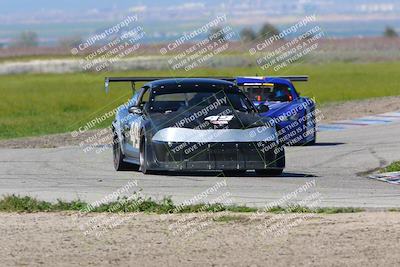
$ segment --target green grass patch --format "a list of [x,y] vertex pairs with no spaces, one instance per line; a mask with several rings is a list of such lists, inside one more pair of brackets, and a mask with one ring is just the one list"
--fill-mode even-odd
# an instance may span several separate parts
[[390,165],[384,168],[383,168],[379,171],[380,173],[391,172],[395,172],[400,171],[400,161],[397,161],[390,164]]
[[230,211],[233,212],[254,212],[258,209],[241,206],[234,205],[226,206],[219,204],[200,204],[184,206],[183,207],[175,205],[170,198],[165,198],[160,201],[155,201],[150,198],[146,198],[136,197],[132,199],[122,198],[116,201],[102,204],[98,206],[94,207],[85,202],[79,200],[67,202],[60,200],[54,203],[40,200],[27,196],[22,197],[15,195],[8,195],[10,196],[5,196],[0,199],[0,211],[7,212],[46,212],[69,211],[96,212],[110,212],[114,213],[123,212],[144,212],[161,214],[180,213],[214,212]]
[[390,212],[400,212],[400,208],[391,208],[387,210]]
[[268,209],[268,212],[275,213],[321,213],[328,214],[347,213],[352,213],[361,212],[365,210],[361,208],[347,207],[324,207],[312,208],[296,205],[293,206],[284,207],[280,206],[275,206]]
[[225,223],[232,222],[242,221],[246,220],[246,217],[242,216],[226,215],[222,215],[224,216],[219,216],[212,219],[216,222],[221,222]]
[[[318,103],[322,104],[334,101],[345,101],[386,96],[400,95],[400,76],[397,72],[400,68],[400,62],[392,62],[390,63],[345,63],[311,64],[296,64],[278,73],[263,73],[260,68],[255,67],[241,68],[197,69],[192,72],[150,71],[141,70],[115,73],[85,73],[63,74],[28,74],[0,76],[0,139],[42,135],[67,132],[79,129],[92,120],[109,112],[128,100],[132,93],[129,84],[112,84],[110,94],[104,94],[104,76],[211,76],[266,75],[290,75],[302,74],[310,76],[310,81],[306,83],[296,83],[298,90],[304,96],[315,97]],[[102,128],[111,124],[112,116],[98,124],[93,128]]]
[[[54,203],[40,200],[27,196],[8,195],[0,198],[0,212],[47,212],[70,211],[93,212],[109,212],[113,213],[126,212],[141,212],[162,214],[181,213],[216,212],[221,212],[225,211],[243,213],[249,213],[258,211],[260,209],[237,205],[230,205],[226,206],[221,204],[201,204],[182,206],[176,206],[170,198],[165,198],[160,201],[155,201],[150,198],[146,198],[136,197],[131,199],[121,198],[116,201],[102,204],[98,206],[94,207],[85,202],[78,200],[69,202],[60,200]],[[359,208],[319,208],[313,209],[299,206],[283,207],[276,206],[270,209],[269,212],[274,213],[324,213],[328,214],[339,213],[351,213],[364,211]],[[235,220],[240,220],[241,217],[228,215],[223,215],[217,220],[223,222]]]
[[331,214],[346,213],[356,213],[365,211],[365,210],[361,208],[347,207],[335,207],[329,208],[331,207],[327,207],[323,208],[318,208],[314,211],[317,213]]
[[41,201],[34,198],[28,196],[22,197],[14,195],[9,195],[11,196],[6,196],[0,199],[0,211],[11,212],[34,212],[57,211],[63,211],[67,210],[72,211],[78,211],[85,208],[87,204],[81,201],[75,201],[67,202],[59,200],[55,203],[51,203],[46,201]]
[[297,205],[293,206],[286,207],[282,206],[275,206],[268,209],[268,212],[275,213],[310,213],[314,212],[310,208]]

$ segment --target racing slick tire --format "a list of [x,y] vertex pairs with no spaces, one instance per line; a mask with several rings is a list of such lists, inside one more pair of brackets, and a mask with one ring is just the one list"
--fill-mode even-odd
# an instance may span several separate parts
[[316,144],[316,134],[314,129],[314,138],[313,139],[309,141],[304,144],[306,146],[311,146]]
[[246,174],[247,170],[224,170],[223,172],[224,176],[228,177],[232,177],[241,176]]
[[[311,140],[304,140],[306,141],[302,144],[305,146],[310,146],[315,145],[316,141],[316,132],[315,119],[315,115],[313,115],[311,119],[313,122],[314,120],[314,124],[312,136],[313,136]],[[305,126],[307,130],[308,129],[307,124],[309,123],[307,119],[305,122]],[[314,108],[311,112],[313,113],[314,112]]]
[[140,166],[139,170],[144,174],[148,174],[152,172],[148,169],[148,167],[146,143],[145,137],[142,137],[140,143],[140,147],[139,160]]
[[256,174],[256,175],[263,176],[278,176],[282,175],[283,171],[283,169],[272,169],[266,170],[262,169],[264,170],[255,170]]
[[123,153],[122,153],[120,141],[117,135],[117,134],[114,133],[113,144],[113,161],[114,169],[117,171],[136,170],[136,172],[139,168],[138,165],[130,164],[123,161],[124,157]]

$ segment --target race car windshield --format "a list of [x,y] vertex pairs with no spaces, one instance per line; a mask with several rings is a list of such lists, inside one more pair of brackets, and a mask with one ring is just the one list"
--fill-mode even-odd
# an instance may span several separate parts
[[249,99],[244,94],[236,92],[216,91],[199,91],[201,90],[191,91],[186,90],[181,92],[173,91],[156,92],[153,96],[149,106],[149,112],[167,113],[177,111],[180,109],[189,109],[199,107],[213,106],[215,108],[229,108],[243,112],[255,112],[255,110]]
[[249,99],[253,101],[258,101],[263,102],[267,101],[288,102],[292,100],[292,96],[289,87],[285,85],[273,84],[275,85],[263,86],[246,86],[245,85],[244,90]]

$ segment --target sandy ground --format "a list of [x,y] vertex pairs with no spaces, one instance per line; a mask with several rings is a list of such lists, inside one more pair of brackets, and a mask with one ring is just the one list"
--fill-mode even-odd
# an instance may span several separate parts
[[[278,215],[262,214],[256,218],[251,218],[249,214],[235,214],[240,220],[225,222],[212,220],[210,216],[220,216],[215,214],[211,215],[167,215],[163,217],[157,215],[135,214],[112,215],[102,214],[92,214],[82,217],[76,217],[74,213],[36,213],[30,214],[0,213],[0,266],[170,266],[338,266],[400,266],[400,254],[397,249],[400,239],[400,212],[365,212],[353,214],[313,215],[309,218],[289,218],[294,214]],[[88,232],[85,236],[84,231],[94,224],[106,226],[107,231]],[[277,233],[278,229],[282,229],[283,233]],[[287,227],[291,222],[293,227]]]

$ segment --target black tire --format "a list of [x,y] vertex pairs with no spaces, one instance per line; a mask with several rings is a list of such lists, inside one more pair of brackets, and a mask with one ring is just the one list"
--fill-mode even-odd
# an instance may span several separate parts
[[315,145],[316,141],[316,128],[314,127],[313,139],[312,139],[309,141],[305,141],[299,144],[305,146],[310,146]]
[[228,177],[232,177],[241,176],[246,174],[246,170],[224,170],[223,172],[224,176]]
[[113,144],[113,161],[114,169],[117,171],[136,170],[138,169],[136,165],[130,164],[123,161],[124,157],[123,153],[122,153],[120,141],[117,135],[115,134],[114,133]]
[[[308,141],[303,142],[302,146],[303,145],[306,146],[310,146],[315,145],[316,141],[316,127],[314,123],[313,135],[313,139],[307,142]],[[305,125],[307,129],[307,125],[308,121],[306,119],[305,124]],[[313,115],[311,119],[315,121],[315,117]],[[314,109],[312,109],[311,112],[314,112]]]
[[305,143],[305,146],[311,146],[316,144],[316,133],[314,133],[314,138],[310,141]]
[[149,174],[150,172],[148,168],[147,156],[146,149],[146,142],[145,137],[142,137],[140,143],[140,147],[139,158],[140,168],[139,170],[144,174]]
[[262,176],[278,176],[282,175],[283,171],[283,169],[269,169],[265,170],[255,170],[256,174]]

